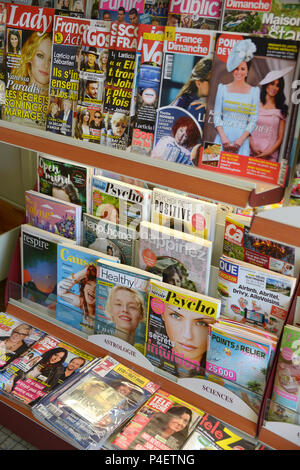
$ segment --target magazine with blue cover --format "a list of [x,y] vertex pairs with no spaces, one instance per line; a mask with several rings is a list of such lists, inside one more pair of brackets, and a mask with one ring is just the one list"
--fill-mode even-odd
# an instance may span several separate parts
[[106,334],[113,335],[135,346],[142,354],[144,350],[149,284],[150,280],[161,280],[161,277],[136,268],[103,260],[98,260],[97,265],[96,309],[95,330],[95,334]]
[[[58,244],[57,259],[57,297],[56,318],[61,321],[77,329],[92,332],[94,327],[96,300],[96,288],[97,260],[100,256],[99,252],[91,250],[87,248],[76,246],[77,247],[67,244]],[[119,262],[118,258],[112,257],[102,254],[103,258],[108,259],[112,261]]]

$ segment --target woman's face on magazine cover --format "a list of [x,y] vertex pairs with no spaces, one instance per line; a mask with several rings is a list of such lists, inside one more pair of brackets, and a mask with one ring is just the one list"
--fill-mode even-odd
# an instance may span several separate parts
[[130,333],[135,331],[142,319],[139,302],[138,303],[134,294],[126,290],[120,289],[113,296],[110,307],[110,313],[112,320],[115,324],[117,329]]
[[248,70],[248,66],[246,62],[244,61],[240,63],[236,69],[234,69],[233,73],[233,77],[235,81],[245,80],[247,76]]
[[188,413],[184,412],[179,416],[173,416],[168,423],[168,429],[174,433],[179,432],[185,429],[188,424],[189,424],[190,420],[190,416]]
[[64,352],[62,351],[55,353],[51,356],[49,363],[50,361],[50,364],[54,364],[58,362],[60,362],[60,361],[64,356]]
[[94,305],[96,301],[96,281],[92,280],[88,280],[85,285],[84,288],[84,293],[85,299],[88,305]]
[[13,34],[11,34],[10,37],[10,42],[12,47],[16,50],[18,48],[19,44],[19,39],[17,35]]
[[274,81],[267,84],[266,87],[266,93],[271,97],[275,97],[278,93],[280,88],[279,81],[280,80],[274,80]]
[[207,346],[208,326],[204,319],[196,313],[181,309],[180,312],[174,310],[170,307],[166,305],[165,311],[162,315],[168,337],[173,343],[175,352],[182,355],[186,359],[201,361],[202,355],[207,351]]
[[38,86],[42,87],[46,86],[49,82],[50,73],[51,53],[51,41],[49,38],[45,38],[40,44],[37,49],[31,61],[31,80],[37,84]]
[[177,144],[182,145],[184,145],[187,141],[187,128],[186,126],[184,127],[179,127],[176,132],[174,137]]

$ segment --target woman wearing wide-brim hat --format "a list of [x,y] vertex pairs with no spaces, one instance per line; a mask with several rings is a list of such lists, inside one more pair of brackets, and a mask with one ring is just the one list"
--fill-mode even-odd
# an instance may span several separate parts
[[250,139],[251,155],[271,161],[278,162],[279,151],[284,135],[286,123],[286,118],[288,110],[284,93],[285,82],[283,77],[293,70],[293,67],[286,67],[280,70],[271,70],[260,82],[261,87],[260,100],[260,105],[258,119],[256,127],[252,134]]

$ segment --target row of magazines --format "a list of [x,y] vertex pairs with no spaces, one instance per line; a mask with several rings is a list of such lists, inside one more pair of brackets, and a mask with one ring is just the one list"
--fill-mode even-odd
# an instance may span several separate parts
[[[247,401],[258,416],[264,391],[269,377],[281,334],[289,316],[289,310],[296,286],[295,248],[256,236],[250,232],[251,217],[234,213],[226,214],[223,236],[223,255],[218,257],[215,269],[211,266],[218,205],[158,188],[135,186],[122,180],[96,174],[94,169],[43,154],[38,156],[38,191],[26,191],[26,224],[21,225],[21,269],[23,301],[62,323],[103,341],[103,346],[114,342],[120,350],[132,346],[131,353],[147,363],[147,367],[173,379],[187,382],[201,378],[214,380],[242,398],[246,393]],[[281,393],[283,406],[292,406],[292,420],[297,411],[299,391],[296,385],[290,397],[286,390]],[[75,193],[78,187],[85,196],[85,209],[79,204],[68,202],[65,197]],[[299,329],[300,319],[295,315],[294,328]]]
[[96,11],[86,4],[85,17],[76,9],[81,1],[63,6],[59,3],[36,6],[2,3],[1,25],[0,72],[2,83],[2,119],[115,149],[129,151],[162,160],[285,186],[294,165],[300,121],[298,102],[300,7],[298,2],[273,0],[262,2],[223,0],[205,0],[197,2],[153,2],[125,11],[123,7],[111,7],[110,2],[101,0]]
[[83,450],[169,450],[264,450],[270,448],[255,439],[246,436],[215,417],[160,388],[160,386],[108,355],[101,358],[97,358],[3,311],[0,315],[0,383],[1,393],[15,401],[31,408],[33,414],[38,420],[76,448]]

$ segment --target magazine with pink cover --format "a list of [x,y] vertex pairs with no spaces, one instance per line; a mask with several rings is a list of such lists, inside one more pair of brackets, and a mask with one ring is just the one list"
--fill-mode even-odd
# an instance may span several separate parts
[[154,274],[162,276],[164,282],[176,285],[183,288],[207,295],[208,289],[212,247],[212,242],[198,237],[149,222],[141,222],[140,227],[139,268],[143,269]]
[[110,0],[99,0],[98,13],[98,18],[109,21],[117,21],[121,23],[142,24],[166,25],[167,17],[169,0],[151,0],[148,2],[144,0],[138,0],[126,2],[113,2]]
[[47,195],[42,194],[32,190],[25,191],[25,207],[26,223],[27,223],[41,229],[61,236],[71,240],[75,240],[77,244],[80,244],[81,236],[81,216],[82,208],[81,206],[60,200]]
[[53,24],[55,9],[27,5],[9,4],[7,8],[5,61],[6,65],[6,101],[2,108],[2,116],[3,120],[41,129],[45,129],[49,98],[49,90]]
[[189,28],[207,30],[218,30],[220,21],[222,5],[222,0],[204,0],[195,2],[191,1],[184,2],[181,0],[169,0],[168,21],[168,26],[178,26],[184,28]]
[[289,147],[290,131],[298,104],[294,94],[295,85],[299,70],[299,43],[295,41],[275,39],[261,36],[233,33],[218,33],[216,38],[209,97],[207,105],[202,145],[194,150],[200,168],[279,185],[285,185],[288,167],[292,164],[290,156],[286,151]]

